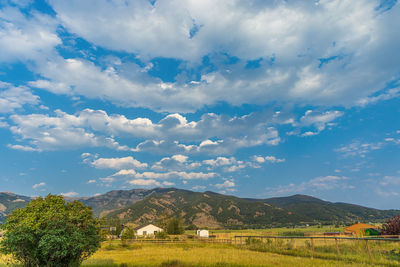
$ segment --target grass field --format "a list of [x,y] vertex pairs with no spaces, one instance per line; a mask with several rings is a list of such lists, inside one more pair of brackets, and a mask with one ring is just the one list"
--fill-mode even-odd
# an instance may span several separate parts
[[266,252],[258,252],[234,247],[230,245],[212,244],[180,244],[158,245],[144,244],[146,245],[133,246],[129,248],[118,248],[110,249],[105,246],[88,260],[84,262],[83,266],[91,267],[98,266],[190,266],[271,266],[290,266],[292,265],[303,266],[369,266],[366,264],[354,263],[342,261],[319,259],[313,259],[301,257],[282,255]]
[[[298,239],[294,238],[280,239],[272,239],[242,238],[241,243],[231,244],[222,244],[202,243],[194,239],[188,240],[184,244],[173,243],[163,244],[143,243],[139,240],[123,246],[120,240],[108,241],[103,243],[101,248],[82,264],[87,267],[112,266],[148,266],[181,267],[204,266],[289,266],[293,265],[298,266],[400,266],[400,242],[368,241],[368,246],[364,240],[340,240],[337,244],[335,240],[314,239],[311,243],[310,239]],[[240,236],[246,235],[257,236],[281,236],[290,232],[303,233],[309,233],[338,232],[339,230],[332,227],[322,228],[304,228],[290,229],[286,228],[255,230],[242,230],[238,231],[222,230],[211,231],[211,233],[222,239],[229,239],[235,235]],[[5,257],[0,255],[0,266],[5,265]],[[185,234],[195,234],[190,231]]]

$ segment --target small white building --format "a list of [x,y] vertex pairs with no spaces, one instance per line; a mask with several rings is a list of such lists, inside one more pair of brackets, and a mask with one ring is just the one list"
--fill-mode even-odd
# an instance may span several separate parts
[[197,236],[200,238],[208,238],[209,236],[209,231],[207,230],[197,230]]
[[155,235],[156,233],[164,231],[163,230],[163,229],[156,226],[152,224],[147,224],[149,225],[140,226],[137,228],[136,229],[136,235],[141,236],[151,235]]

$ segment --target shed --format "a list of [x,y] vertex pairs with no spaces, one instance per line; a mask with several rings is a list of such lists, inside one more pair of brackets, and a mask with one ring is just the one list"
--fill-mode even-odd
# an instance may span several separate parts
[[136,228],[136,235],[140,236],[153,235],[158,234],[156,233],[164,231],[163,229],[152,224],[146,224],[148,225],[143,225]]
[[346,234],[361,235],[365,235],[366,228],[367,229],[376,229],[376,226],[371,225],[362,223],[358,223],[356,224],[355,224],[345,228],[345,232]]
[[201,229],[197,230],[197,236],[200,238],[208,238],[209,236],[209,231],[207,230],[199,230]]

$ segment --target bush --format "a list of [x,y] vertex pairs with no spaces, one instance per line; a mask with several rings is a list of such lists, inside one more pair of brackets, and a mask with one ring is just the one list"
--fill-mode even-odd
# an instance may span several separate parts
[[5,232],[0,244],[0,251],[5,254],[10,254],[24,266],[30,267],[33,266],[77,266],[100,247],[99,225],[98,220],[94,219],[92,209],[77,201],[67,204],[61,196],[49,195],[45,198],[38,198],[30,202],[26,208],[14,210],[8,217],[4,226]]
[[155,235],[155,238],[160,239],[164,239],[168,238],[168,235],[166,231],[159,231],[161,232],[157,232]]
[[386,235],[400,235],[400,215],[396,215],[390,219],[384,224],[382,225],[381,230],[381,234]]

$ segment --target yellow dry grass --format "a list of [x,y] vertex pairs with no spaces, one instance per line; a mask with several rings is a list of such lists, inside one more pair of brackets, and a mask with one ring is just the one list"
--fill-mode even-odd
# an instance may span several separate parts
[[105,246],[84,263],[84,266],[101,266],[103,264],[110,267],[114,264],[127,264],[130,266],[159,266],[163,263],[167,262],[176,261],[183,265],[202,266],[289,266],[293,265],[300,266],[360,266],[360,263],[356,264],[332,260],[314,259],[292,256],[288,256],[265,252],[250,251],[237,248],[228,245],[208,244],[190,245],[182,244],[184,245],[173,244],[155,245],[148,244],[140,246],[136,246],[133,248],[120,248],[113,250],[107,250]]

